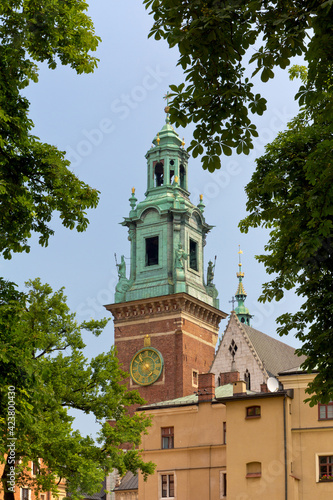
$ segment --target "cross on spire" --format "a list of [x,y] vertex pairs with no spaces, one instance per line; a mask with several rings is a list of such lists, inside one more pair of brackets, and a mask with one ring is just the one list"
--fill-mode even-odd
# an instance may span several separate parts
[[164,109],[164,110],[166,113],[166,123],[168,124],[170,122],[169,113],[170,108],[169,105],[169,91],[168,91],[163,98],[167,101],[167,105]]
[[232,310],[234,310],[234,306],[236,301],[235,297],[233,296],[231,300],[230,299],[229,303],[232,303]]
[[169,94],[170,96],[169,92],[170,91],[168,91],[163,98],[167,101],[167,106],[169,106]]

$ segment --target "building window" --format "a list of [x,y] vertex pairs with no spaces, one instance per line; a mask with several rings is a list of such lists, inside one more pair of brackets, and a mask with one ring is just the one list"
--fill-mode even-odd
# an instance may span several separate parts
[[21,500],[29,500],[29,489],[27,488],[22,488],[21,491]]
[[158,265],[158,260],[159,240],[158,236],[154,236],[156,237],[146,238],[145,243],[146,241],[146,266],[149,266]]
[[155,187],[158,187],[163,185],[164,181],[164,169],[163,164],[162,162],[158,162],[155,166]]
[[226,497],[227,495],[227,479],[226,472],[222,471],[220,471],[220,499],[222,499]]
[[259,406],[251,406],[246,408],[246,418],[257,418],[261,416],[261,407]]
[[329,455],[331,456],[319,456],[319,481],[332,481],[333,483],[333,455]]
[[170,184],[172,184],[174,180],[175,170],[174,171],[175,166],[174,168],[175,163],[174,160],[170,160]]
[[259,477],[261,477],[261,463],[259,462],[250,462],[246,464],[246,478]]
[[181,188],[186,189],[186,172],[184,166],[181,164],[179,168],[180,186]]
[[319,413],[318,419],[321,420],[326,420],[333,419],[333,401],[331,401],[327,404],[319,404],[318,409],[318,415]]
[[246,371],[244,375],[244,380],[246,384],[246,389],[249,390],[251,389],[251,379],[250,374],[247,368]]
[[226,444],[226,422],[223,422],[223,444]]
[[238,349],[238,347],[234,340],[232,339],[231,343],[229,347],[229,351],[232,356],[233,360],[234,358],[234,357]]
[[192,384],[194,387],[198,387],[198,371],[196,370],[192,370]]
[[161,477],[161,486],[162,498],[174,498],[175,489],[174,486],[174,474],[162,474]]
[[170,449],[174,448],[174,427],[167,427],[165,428],[161,428],[161,445],[162,449]]
[[38,462],[33,462],[32,465],[32,472],[35,477],[37,475],[39,471],[38,468],[39,470],[38,464],[39,466]]
[[190,268],[196,271],[198,271],[198,267],[197,248],[198,246],[196,241],[195,241],[191,239],[189,241],[189,256]]

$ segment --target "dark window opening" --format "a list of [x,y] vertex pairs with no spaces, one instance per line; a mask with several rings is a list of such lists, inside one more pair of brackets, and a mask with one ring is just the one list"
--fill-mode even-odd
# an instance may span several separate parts
[[251,379],[250,374],[247,368],[246,371],[244,375],[244,380],[246,384],[246,389],[249,390],[251,389]]
[[29,489],[27,488],[22,488],[21,491],[21,500],[29,500]]
[[223,422],[223,444],[226,444],[227,440],[226,442],[226,422]]
[[33,463],[33,468],[32,466],[33,471],[33,475],[37,475],[38,473],[38,463],[34,462]]
[[246,418],[257,418],[261,416],[261,407],[259,406],[252,406],[246,408]]
[[162,498],[173,498],[174,496],[174,475],[172,474],[164,474],[161,476],[162,488]]
[[180,181],[180,187],[184,189],[185,189],[186,185],[185,180],[186,174],[185,169],[183,165],[180,165],[179,173]]
[[233,358],[234,358],[234,357],[236,353],[238,348],[237,345],[233,339],[232,339],[231,343],[229,347],[229,351]]
[[222,496],[225,497],[227,496],[227,476],[225,472],[223,475],[222,494]]
[[146,258],[145,263],[146,261],[146,266],[150,266],[157,265],[158,263],[158,236],[157,236],[150,238],[146,238]]
[[174,448],[174,427],[168,427],[166,428],[161,428],[161,445],[162,449],[170,449]]
[[171,185],[174,180],[175,173],[174,166],[174,162],[175,164],[174,160],[170,160],[170,183]]
[[243,316],[241,319],[242,324],[243,323],[245,323],[245,320]]
[[193,241],[195,240],[190,239],[190,263],[190,268],[196,271],[198,271],[198,267],[197,248],[197,242]]
[[160,162],[156,164],[155,169],[155,187],[162,186],[164,182],[164,171],[163,164]]
[[333,457],[332,455],[330,456],[320,456],[319,459],[319,480],[322,481],[332,481],[333,479]]

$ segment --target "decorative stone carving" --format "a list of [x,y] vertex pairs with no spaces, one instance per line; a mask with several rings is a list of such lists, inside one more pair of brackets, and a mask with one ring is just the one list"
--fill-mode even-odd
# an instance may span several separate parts
[[115,299],[116,302],[120,302],[125,300],[126,291],[128,290],[130,286],[130,282],[126,277],[126,264],[124,255],[121,256],[121,260],[120,264],[116,263],[117,269],[118,267],[118,276],[119,280],[116,286]]

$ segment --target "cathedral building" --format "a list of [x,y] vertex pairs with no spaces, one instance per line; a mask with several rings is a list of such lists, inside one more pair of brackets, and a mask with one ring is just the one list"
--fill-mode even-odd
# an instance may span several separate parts
[[205,274],[204,249],[207,235],[213,228],[205,221],[202,195],[196,206],[192,203],[188,189],[189,167],[188,162],[189,156],[184,147],[184,143],[170,124],[167,113],[165,124],[155,137],[151,148],[147,153],[147,188],[144,201],[137,202],[134,187],[129,201],[130,211],[121,224],[127,228],[130,245],[130,271],[127,270],[124,255],[117,265],[119,280],[116,287],[114,304],[105,306],[114,317],[114,337],[120,363],[129,374],[128,388],[137,389],[148,403],[172,399],[192,394],[198,389],[198,374],[210,372],[215,374],[216,386],[231,382],[239,376],[246,381],[248,389],[259,391],[270,376],[276,376],[279,371],[296,367],[300,361],[294,354],[294,349],[252,328],[251,323],[252,316],[245,304],[247,295],[244,288],[241,256],[243,251],[239,250],[238,285],[235,297],[237,306],[231,314],[228,324],[216,353],[220,321],[228,316],[219,309],[218,292],[214,283],[214,262],[209,260]]
[[131,248],[130,272],[128,276],[124,256],[118,265],[119,280],[116,288],[115,303],[106,307],[114,317],[114,336],[119,360],[125,370],[131,374],[128,383],[129,389],[137,389],[148,403],[180,397],[194,392],[198,385],[198,374],[209,371],[214,359],[220,321],[228,316],[219,307],[218,293],[213,281],[214,273],[214,263],[209,261],[206,277],[204,271],[204,249],[207,235],[212,228],[205,220],[202,196],[196,206],[190,201],[188,187],[188,154],[184,148],[184,143],[170,124],[168,114],[165,124],[153,141],[153,145],[146,155],[147,163],[147,188],[144,201],[138,202],[133,188],[130,200],[130,212],[122,224],[127,227]]
[[[156,463],[156,472],[145,483],[129,473],[117,483],[114,493],[116,500],[182,499],[197,500],[255,500],[264,499],[305,500],[333,498],[333,450],[325,443],[333,437],[333,427],[325,421],[333,418],[331,406],[326,404],[314,409],[302,403],[305,388],[312,375],[303,374],[299,368],[304,358],[297,357],[293,348],[251,327],[252,316],[247,306],[240,250],[237,276],[238,284],[233,308],[218,345],[219,323],[228,316],[219,309],[218,291],[214,283],[214,262],[210,259],[205,270],[204,249],[207,235],[213,228],[205,221],[202,195],[195,206],[188,190],[189,158],[182,141],[170,124],[167,113],[165,124],[155,137],[151,148],[147,153],[147,188],[144,200],[138,201],[132,188],[129,213],[122,223],[127,229],[130,246],[130,270],[126,269],[124,255],[117,265],[119,279],[116,287],[114,303],[106,306],[114,317],[114,338],[120,363],[129,376],[127,380],[128,389],[137,389],[148,404],[136,410],[148,412],[154,418],[148,436],[143,437],[143,457]],[[304,465],[306,460],[312,460],[311,468]],[[307,449],[302,448],[302,441],[307,442]]]

